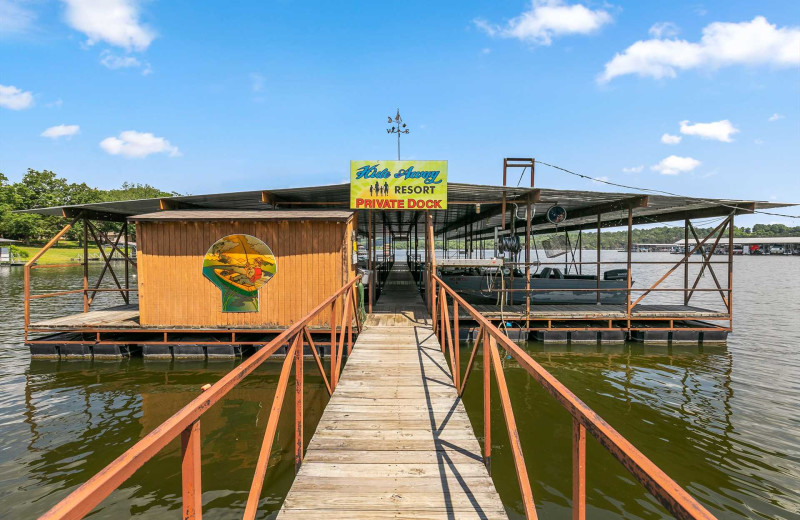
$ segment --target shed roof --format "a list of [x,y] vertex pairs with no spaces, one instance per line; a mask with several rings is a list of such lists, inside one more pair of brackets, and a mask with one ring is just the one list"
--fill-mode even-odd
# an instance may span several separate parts
[[[724,216],[792,205],[784,203],[741,200],[700,198],[539,188],[510,187],[454,183],[448,183],[448,210],[432,211],[435,234],[447,233],[453,239],[462,234],[464,227],[471,224],[474,232],[491,233],[493,228],[502,224],[501,203],[504,192],[508,201],[506,221],[509,225],[512,208],[517,204],[518,228],[524,229],[525,201],[532,199],[533,233],[552,233],[555,227],[545,219],[546,210],[557,203],[567,210],[567,220],[557,227],[559,231],[596,228],[599,214],[602,227],[626,226],[628,209],[633,208],[634,224],[653,223]],[[130,217],[162,211],[185,210],[215,210],[262,211],[266,209],[302,209],[310,211],[326,208],[343,210],[349,208],[350,185],[346,184],[160,198],[30,209],[25,212],[74,218],[83,212],[91,219],[123,221]],[[404,210],[374,211],[379,226],[385,223],[394,234],[405,234],[413,229],[414,224],[423,225],[423,211]],[[359,219],[359,230],[366,233],[367,219],[365,210],[356,210],[363,215]]]
[[332,221],[346,221],[355,213],[351,210],[336,210],[328,209],[306,210],[270,210],[247,210],[243,211],[231,210],[170,210],[134,215],[127,218],[132,221],[241,221],[256,220],[260,221],[267,220],[309,220]]

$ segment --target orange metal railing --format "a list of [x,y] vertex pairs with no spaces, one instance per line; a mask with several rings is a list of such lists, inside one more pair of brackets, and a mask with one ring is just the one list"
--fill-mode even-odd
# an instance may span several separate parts
[[[205,386],[202,393],[43,515],[40,520],[79,519],[86,515],[150,459],[177,437],[181,436],[183,512],[182,519],[187,520],[201,520],[202,514],[200,419],[203,414],[284,345],[289,346],[279,377],[244,514],[245,520],[255,517],[272,446],[293,364],[295,371],[295,466],[299,470],[304,455],[303,434],[303,356],[304,344],[308,342],[329,395],[336,389],[341,372],[345,347],[349,355],[352,349],[354,321],[357,332],[361,331],[356,284],[359,278],[355,278],[342,287],[334,294],[214,384]],[[309,324],[326,310],[330,312],[331,336],[330,377],[328,377],[309,330]],[[337,337],[337,320],[340,324]]]
[[[136,262],[129,257],[127,245],[127,223],[123,227],[123,232],[118,234],[115,241],[111,242],[106,235],[86,218],[79,216],[66,225],[41,249],[29,260],[25,263],[23,276],[24,298],[24,317],[25,339],[28,340],[28,331],[31,320],[31,302],[35,300],[75,294],[83,294],[83,312],[88,312],[98,293],[113,292],[119,292],[126,304],[130,303],[130,294],[138,291],[138,288],[129,288],[129,264],[136,269]],[[31,293],[31,278],[32,270],[37,269],[72,267],[78,265],[83,266],[83,285],[81,289],[66,290],[35,294]],[[82,263],[58,264],[37,264],[38,260],[66,234],[79,221],[83,221],[83,259]],[[89,233],[97,246],[104,262],[103,268],[93,288],[89,288],[88,267],[88,249]],[[124,279],[120,282],[111,264],[112,259],[117,252],[124,262]],[[117,288],[99,288],[107,272],[110,273]],[[113,249],[107,254],[103,246],[106,242]],[[119,243],[122,236],[126,237],[124,248]]]
[[[573,520],[585,520],[585,476],[586,432],[590,433],[615,458],[674,516],[681,519],[711,519],[716,518],[612,427],[488,320],[442,281],[437,275],[431,273],[429,305],[435,328],[443,351],[449,358],[455,386],[462,396],[479,346],[483,349],[483,368],[484,460],[488,466],[491,459],[491,429],[490,396],[491,374],[495,376],[526,516],[529,520],[537,518],[533,496],[499,352],[498,345],[516,360],[572,417]],[[459,309],[466,311],[479,326],[479,331],[462,378],[461,375],[458,343]],[[452,301],[452,316],[448,302],[448,296]],[[454,319],[451,329],[451,315]]]

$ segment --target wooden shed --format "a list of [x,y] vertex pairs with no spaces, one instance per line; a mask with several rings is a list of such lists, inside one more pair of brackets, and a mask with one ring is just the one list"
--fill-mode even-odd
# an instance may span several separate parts
[[[354,213],[349,210],[276,210],[256,211],[174,210],[131,216],[129,220],[136,223],[138,248],[138,284],[140,324],[144,326],[215,329],[277,329],[286,327],[302,317],[355,276],[353,248],[356,226]],[[240,293],[256,299],[230,306],[229,299],[243,298]],[[321,321],[315,326],[328,326]],[[228,261],[232,268],[220,263]]]

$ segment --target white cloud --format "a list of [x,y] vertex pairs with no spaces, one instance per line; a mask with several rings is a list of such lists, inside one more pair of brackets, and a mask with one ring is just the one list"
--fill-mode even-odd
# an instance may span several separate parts
[[263,90],[265,83],[265,79],[263,75],[257,73],[253,73],[250,75],[251,83],[251,87],[253,92],[260,92]]
[[138,59],[132,56],[119,56],[112,54],[108,51],[104,51],[101,55],[101,64],[110,69],[115,69],[135,67],[140,67],[142,64]]
[[800,27],[779,27],[769,23],[762,15],[749,22],[736,23],[718,22],[712,23],[704,28],[700,42],[691,42],[684,40],[658,38],[638,41],[606,63],[604,71],[597,80],[603,84],[616,77],[631,74],[659,79],[677,77],[677,70],[697,69],[710,70],[733,65],[769,65],[775,67],[790,67],[800,64]]
[[516,39],[535,44],[550,45],[554,37],[572,34],[589,34],[598,30],[603,26],[611,22],[612,18],[608,12],[600,9],[593,10],[579,4],[568,5],[562,0],[532,0],[530,9],[508,21],[504,27],[479,19],[474,20],[474,24],[489,35]]
[[91,45],[101,41],[130,50],[145,50],[157,36],[151,29],[141,24],[139,20],[139,0],[61,0],[67,4],[66,16],[68,24],[75,29],[85,34],[89,39],[87,43]]
[[491,49],[489,48],[484,48],[480,51],[482,55],[487,55],[491,53]]
[[100,63],[107,68],[113,70],[127,68],[142,68],[142,75],[149,75],[152,71],[150,63],[141,61],[137,58],[129,55],[125,56],[121,56],[113,54],[108,50],[104,50],[101,54],[101,58]]
[[643,171],[644,167],[643,165],[638,165],[640,166],[630,167],[626,167],[622,168],[622,172],[627,173],[639,173]]
[[764,144],[764,141],[761,139],[755,139],[753,144],[760,145]]
[[33,105],[33,96],[31,92],[22,90],[14,86],[8,86],[0,84],[0,107],[7,108],[13,110],[20,110],[28,108]]
[[66,125],[62,124],[60,125],[54,126],[47,129],[40,135],[43,137],[47,137],[52,139],[56,139],[62,137],[70,137],[79,133],[80,129],[79,125]]
[[60,108],[63,104],[63,100],[59,98],[59,99],[56,100],[52,102],[47,103],[43,106],[50,108]]
[[672,155],[665,158],[655,165],[651,166],[651,170],[656,171],[664,175],[676,175],[682,172],[687,172],[693,170],[701,164],[701,162],[691,157],[681,157]]
[[661,140],[662,143],[667,144],[673,145],[678,144],[681,142],[682,138],[681,136],[673,135],[666,133],[662,135]]
[[118,137],[109,137],[100,142],[100,147],[108,153],[112,155],[122,155],[128,157],[142,158],[152,154],[161,153],[165,153],[172,157],[181,155],[178,148],[162,137],[157,137],[150,133],[131,131],[122,131]]
[[785,116],[777,113],[775,113],[767,119],[769,120],[767,121],[772,122],[777,121],[777,120],[785,118]]
[[722,120],[717,122],[705,123],[698,123],[692,124],[688,121],[680,121],[680,130],[681,134],[698,136],[704,139],[711,139],[726,142],[732,142],[731,135],[739,132],[739,130],[733,126],[729,120]]
[[653,25],[649,30],[649,34],[655,38],[672,37],[676,36],[679,31],[678,26],[671,22],[660,22]]
[[27,32],[32,26],[36,16],[34,12],[24,7],[21,2],[13,0],[0,0],[0,35],[7,34],[19,34]]

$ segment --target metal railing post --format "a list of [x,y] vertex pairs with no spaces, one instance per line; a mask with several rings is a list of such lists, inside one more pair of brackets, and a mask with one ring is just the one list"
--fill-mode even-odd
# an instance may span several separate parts
[[201,520],[202,514],[201,456],[201,444],[200,419],[194,421],[191,425],[182,431],[181,436],[182,464],[181,462],[182,478],[183,520]]
[[295,473],[299,472],[302,463],[304,451],[304,414],[303,405],[304,369],[303,357],[304,345],[303,333],[298,333],[295,340],[295,408]]
[[483,350],[483,409],[484,431],[484,443],[483,456],[486,467],[491,471],[491,422],[490,399],[491,369],[491,355],[488,347],[489,341],[489,335],[487,330],[484,330],[484,335],[482,348]]
[[581,424],[577,418],[573,417],[572,422],[572,455],[573,475],[572,498],[573,496],[572,511],[572,520],[585,520],[585,493],[586,489],[585,476],[586,440],[586,434],[585,427]]

